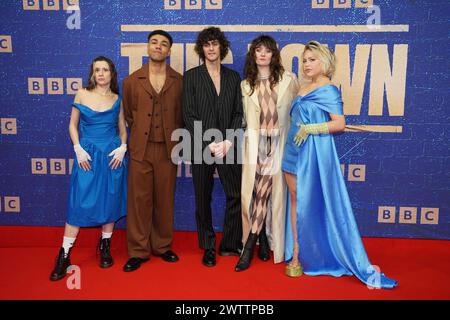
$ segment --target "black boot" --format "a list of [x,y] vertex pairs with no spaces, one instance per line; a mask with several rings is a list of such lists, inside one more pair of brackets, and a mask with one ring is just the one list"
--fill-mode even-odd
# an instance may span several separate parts
[[55,266],[50,276],[50,280],[52,281],[56,281],[61,279],[65,277],[67,272],[67,268],[71,265],[70,258],[70,253],[71,249],[70,248],[67,257],[65,257],[65,255],[64,248],[60,247],[59,253],[56,259]]
[[264,224],[259,235],[259,240],[258,257],[263,261],[268,261],[270,258],[270,247],[266,233],[265,226],[265,224]]
[[244,247],[244,249],[236,266],[235,269],[237,272],[245,270],[249,268],[250,264],[251,261],[253,257],[253,253],[257,238],[257,234],[255,233],[250,233],[250,234]]
[[110,250],[111,238],[107,238],[103,239],[104,238],[100,237],[98,247],[99,250],[101,255],[100,260],[100,264],[99,264],[101,268],[108,268],[112,266],[113,264],[113,259],[111,255]]

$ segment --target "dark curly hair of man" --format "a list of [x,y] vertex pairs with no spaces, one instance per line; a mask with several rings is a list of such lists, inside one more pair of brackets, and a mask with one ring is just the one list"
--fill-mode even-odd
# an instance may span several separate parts
[[205,62],[205,55],[203,51],[203,45],[211,41],[217,40],[220,45],[220,57],[222,61],[228,53],[229,49],[230,43],[223,32],[219,28],[215,27],[208,27],[200,32],[198,35],[195,47],[195,51],[200,57]]

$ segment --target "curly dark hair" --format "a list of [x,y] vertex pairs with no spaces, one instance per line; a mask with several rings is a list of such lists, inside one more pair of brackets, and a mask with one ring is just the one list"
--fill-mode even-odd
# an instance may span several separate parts
[[111,91],[115,93],[115,94],[119,94],[119,89],[117,77],[117,72],[114,63],[109,58],[102,56],[97,56],[92,62],[90,66],[89,76],[88,79],[88,84],[85,88],[85,89],[90,91],[94,89],[96,85],[93,74],[94,74],[94,66],[95,62],[101,61],[105,61],[108,65],[111,73],[111,78],[110,87]]
[[205,56],[203,50],[203,45],[211,41],[217,40],[220,44],[220,57],[222,61],[228,53],[230,45],[230,43],[223,32],[219,28],[215,27],[208,27],[200,32],[198,35],[195,46],[195,51],[200,57],[205,62]]
[[276,41],[271,36],[265,35],[261,35],[254,39],[251,44],[248,52],[246,58],[244,69],[244,77],[248,82],[250,86],[251,90],[250,95],[252,95],[255,89],[258,75],[258,71],[256,61],[256,57],[255,52],[257,48],[263,45],[272,51],[272,57],[270,65],[270,88],[272,89],[282,78],[284,71],[281,61],[280,50],[278,49]]

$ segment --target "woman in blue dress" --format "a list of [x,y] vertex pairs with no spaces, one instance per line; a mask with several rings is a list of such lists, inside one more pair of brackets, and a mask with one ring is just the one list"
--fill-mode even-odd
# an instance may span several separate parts
[[342,174],[332,134],[343,131],[345,127],[345,121],[340,91],[330,81],[335,69],[335,56],[327,47],[316,41],[311,41],[305,46],[301,70],[304,77],[309,80],[302,85],[297,96],[293,101],[291,108],[291,123],[285,148],[282,165],[289,191],[286,225],[285,250],[286,272],[287,276],[296,277],[304,274],[311,275],[330,275],[338,277],[344,275],[354,275],[368,286],[378,288],[392,288],[398,285],[396,281],[388,278],[370,263],[364,248],[353,213],[350,201]]
[[78,91],[72,107],[69,130],[78,164],[73,166],[70,183],[67,219],[62,246],[59,251],[50,279],[54,281],[64,278],[70,265],[70,253],[80,227],[102,226],[102,235],[99,240],[98,248],[100,252],[100,267],[107,268],[113,266],[113,260],[110,252],[111,238],[115,222],[126,215],[127,171],[125,155],[127,148],[127,135],[124,117],[118,87],[117,74],[114,64],[110,59],[100,56],[93,60],[90,69],[90,73],[87,87]]

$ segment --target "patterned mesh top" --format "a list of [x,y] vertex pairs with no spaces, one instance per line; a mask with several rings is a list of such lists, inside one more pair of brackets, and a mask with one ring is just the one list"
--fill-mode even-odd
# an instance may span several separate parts
[[271,91],[269,79],[262,79],[257,82],[258,98],[260,106],[262,111],[260,114],[260,122],[261,134],[267,133],[269,136],[278,131],[279,130],[275,130],[272,134],[273,129],[277,129],[279,127],[278,123],[277,102],[278,95],[277,92],[277,85]]

